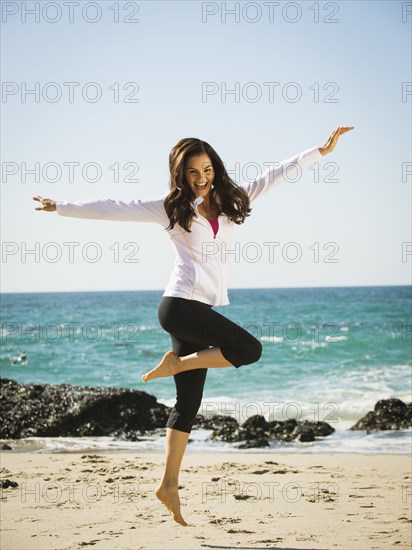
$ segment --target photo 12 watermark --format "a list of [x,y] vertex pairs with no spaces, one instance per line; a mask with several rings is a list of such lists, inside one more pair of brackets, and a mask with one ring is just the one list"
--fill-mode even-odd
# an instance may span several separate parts
[[315,263],[330,263],[334,264],[339,263],[339,259],[337,255],[340,249],[338,243],[331,241],[324,243],[315,242],[307,245],[302,245],[295,241],[284,243],[277,241],[265,241],[260,243],[255,241],[243,243],[237,241],[230,244],[230,248],[224,241],[220,242],[212,241],[206,241],[202,243],[202,263],[212,263],[218,259],[223,263],[233,262],[236,263],[257,263],[261,262],[274,263],[286,262],[287,263],[297,263],[301,261],[310,259]]
[[115,82],[106,84],[97,82],[79,82],[73,81],[55,82],[45,82],[33,81],[29,82],[3,81],[1,88],[1,99],[2,103],[13,103],[18,102],[23,104],[44,103],[55,104],[61,102],[69,104],[80,103],[94,104],[104,100],[115,103],[126,103],[135,104],[139,103],[138,95],[140,91],[140,87],[137,82],[131,81],[123,83]]
[[126,0],[122,1],[108,1],[102,0],[97,2],[79,1],[51,1],[44,0],[40,1],[1,1],[1,15],[3,24],[11,23],[34,24],[47,23],[55,25],[61,23],[83,23],[91,25],[95,25],[101,23],[112,23],[137,24],[140,22],[139,15],[140,7],[138,2]]
[[106,323],[90,322],[83,323],[71,320],[69,321],[52,321],[45,323],[30,323],[2,322],[1,331],[1,343],[4,344],[8,342],[17,343],[33,343],[46,342],[51,344],[72,343],[78,344],[81,341],[89,344],[93,344],[102,340],[106,341],[110,340],[116,343],[125,343],[136,344],[140,343],[140,338],[139,334],[141,327],[132,323],[122,324],[124,323],[115,322],[108,325]]
[[315,422],[339,423],[339,404],[333,401],[324,402],[302,403],[294,401],[281,402],[277,401],[265,401],[261,403],[253,401],[249,401],[243,402],[234,400],[228,401],[214,401],[210,399],[203,399],[199,413],[206,417],[215,416],[229,416],[233,418],[241,425],[249,418],[256,415],[261,417],[268,418],[268,422],[277,421],[285,421],[294,420],[299,421],[305,419]]
[[271,81],[259,82],[227,82],[205,81],[201,83],[201,99],[202,103],[218,102],[225,103],[253,103],[264,102],[269,104],[283,102],[295,104],[300,101],[309,99],[315,103],[339,103],[338,95],[340,88],[337,82],[314,82],[309,85],[304,85],[296,81],[288,82]]
[[336,482],[314,482],[306,484],[301,484],[295,481],[282,483],[275,481],[251,482],[241,482],[237,480],[224,480],[212,482],[202,482],[202,503],[218,499],[221,503],[226,503],[228,498],[239,500],[245,500],[252,502],[266,501],[271,502],[282,500],[287,503],[298,503],[304,498],[311,502],[327,501],[328,502],[338,502],[339,486]]
[[401,169],[402,178],[402,183],[407,183],[410,179],[412,182],[412,162],[408,161],[410,162],[402,162]]
[[55,241],[51,241],[43,243],[37,241],[29,243],[25,241],[20,242],[12,241],[3,241],[1,244],[1,263],[7,263],[18,262],[23,264],[32,263],[46,263],[55,264],[59,262],[63,262],[74,263],[83,262],[91,264],[95,264],[101,261],[110,260],[114,263],[135,264],[139,263],[138,254],[140,250],[139,244],[135,242],[118,243],[120,242],[108,243],[104,245],[98,242],[94,241],[83,243],[76,241],[67,241],[60,243]]
[[339,165],[336,161],[318,163],[320,162],[315,162],[306,170],[302,170],[301,166],[296,162],[266,161],[261,162],[253,161],[242,162],[236,161],[233,163],[224,163],[228,175],[239,185],[241,185],[265,178],[268,184],[274,184],[275,185],[287,183],[293,184],[301,181],[302,177],[307,179],[310,172],[314,183],[339,183],[339,179],[335,177],[339,172]]
[[[45,505],[49,504],[62,506],[75,503],[82,504],[93,504],[99,502],[109,495],[111,504],[121,504],[140,503],[142,498],[146,498],[146,494],[142,492],[138,483],[133,481],[118,482],[109,477],[105,482],[89,481],[91,482],[75,481],[62,481],[28,482],[24,481],[20,482],[16,488],[13,488],[13,498],[16,490],[20,503],[39,504]],[[0,489],[0,494],[2,501],[7,500],[10,489]],[[136,477],[130,475],[129,478]]]
[[342,2],[322,2],[270,1],[256,2],[252,1],[248,2],[208,2],[201,2],[201,17],[202,23],[220,22],[224,24],[229,23],[242,23],[251,24],[284,22],[288,24],[306,23],[310,22],[314,23],[335,24],[340,22],[338,15],[342,7]]
[[19,162],[9,161],[3,161],[1,165],[2,183],[58,183],[62,182],[67,183],[96,183],[100,181],[118,183],[130,183],[135,184],[140,182],[137,176],[139,169],[139,164],[133,161],[127,161],[123,162],[115,161],[103,164],[95,161],[64,161],[60,162],[50,161],[43,162],[37,161],[32,162],[24,161]]

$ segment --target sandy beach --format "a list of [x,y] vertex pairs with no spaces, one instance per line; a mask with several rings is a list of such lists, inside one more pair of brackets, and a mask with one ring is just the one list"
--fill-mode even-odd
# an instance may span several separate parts
[[200,453],[188,451],[184,457],[179,481],[182,513],[189,526],[183,527],[174,523],[166,509],[152,494],[163,472],[163,453],[46,454],[1,452],[1,478],[16,481],[19,487],[1,490],[1,549],[75,549],[89,547],[97,549],[252,549],[266,548],[289,549],[362,549],[411,548],[411,513],[412,491],[410,457],[403,455],[316,454]]

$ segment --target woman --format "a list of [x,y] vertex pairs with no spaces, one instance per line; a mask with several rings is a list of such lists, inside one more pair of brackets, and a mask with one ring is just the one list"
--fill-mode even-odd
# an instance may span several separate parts
[[58,215],[91,219],[126,221],[143,221],[161,224],[168,233],[177,251],[175,266],[158,308],[158,318],[163,329],[170,333],[173,351],[168,351],[156,367],[142,376],[144,383],[159,377],[173,376],[176,387],[176,402],[166,423],[166,457],[163,478],[155,493],[158,499],[163,502],[177,523],[187,525],[181,514],[178,490],[178,479],[181,463],[192,426],[201,403],[207,368],[237,367],[258,362],[262,352],[262,344],[247,331],[211,308],[229,304],[227,286],[229,275],[225,252],[230,249],[230,242],[234,224],[242,224],[251,211],[250,202],[273,188],[283,180],[285,165],[292,163],[303,169],[333,150],[340,136],[354,127],[337,127],[322,148],[315,147],[285,161],[279,167],[271,167],[261,176],[248,184],[237,185],[230,179],[221,159],[208,143],[194,138],[181,139],[173,148],[169,157],[170,179],[170,192],[159,197],[127,202],[105,199],[81,202],[56,201],[36,196],[32,198],[43,204],[35,210],[57,211]]

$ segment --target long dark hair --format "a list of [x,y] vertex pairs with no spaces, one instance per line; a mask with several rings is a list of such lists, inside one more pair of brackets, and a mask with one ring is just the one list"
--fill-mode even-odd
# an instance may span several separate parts
[[170,182],[170,191],[164,200],[164,204],[170,223],[166,230],[172,229],[176,223],[189,232],[192,219],[196,213],[190,203],[197,197],[187,182],[184,174],[186,165],[189,157],[205,153],[210,157],[214,169],[213,192],[220,198],[220,213],[225,214],[233,223],[242,224],[251,211],[249,197],[246,192],[229,177],[222,160],[213,148],[205,141],[195,138],[183,138],[172,149],[169,156]]

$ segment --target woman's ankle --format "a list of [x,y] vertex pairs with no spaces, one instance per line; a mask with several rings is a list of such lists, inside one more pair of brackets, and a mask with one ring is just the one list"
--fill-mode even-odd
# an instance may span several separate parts
[[171,371],[173,376],[177,374],[181,371],[181,364],[180,362],[181,358],[175,354],[174,353],[175,357],[173,360],[170,365],[170,371]]
[[161,488],[170,490],[171,489],[178,488],[178,480],[174,479],[165,479],[160,482],[159,487]]

